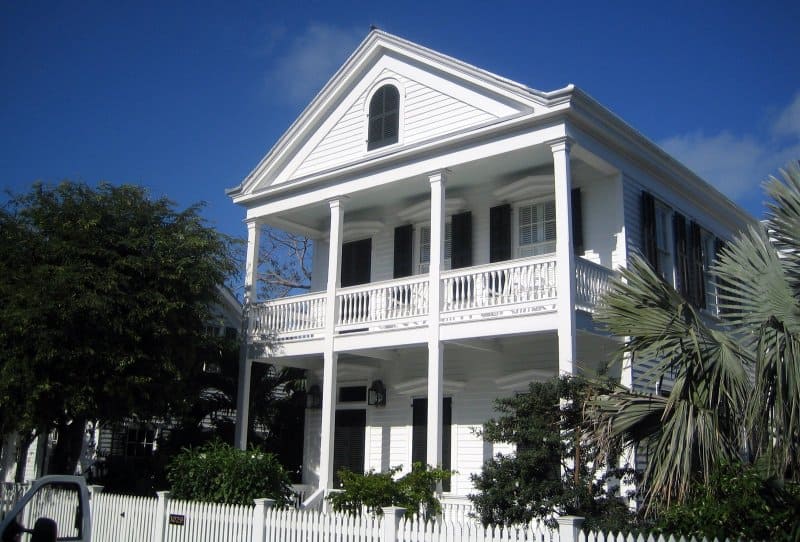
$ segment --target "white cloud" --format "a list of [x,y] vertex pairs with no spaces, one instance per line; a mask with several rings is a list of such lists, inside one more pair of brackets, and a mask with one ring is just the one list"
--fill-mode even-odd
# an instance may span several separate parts
[[270,94],[276,99],[290,104],[302,104],[308,101],[314,96],[354,50],[367,33],[360,30],[340,28],[322,23],[311,23],[305,30],[293,37],[286,50],[282,52],[276,47],[275,52],[280,55],[267,75]]
[[732,199],[752,210],[753,202],[749,200],[756,194],[762,182],[790,161],[800,159],[800,91],[790,104],[781,110],[769,124],[768,134],[762,136],[753,134],[736,134],[726,131],[711,135],[699,131],[671,137],[658,143],[667,151]]

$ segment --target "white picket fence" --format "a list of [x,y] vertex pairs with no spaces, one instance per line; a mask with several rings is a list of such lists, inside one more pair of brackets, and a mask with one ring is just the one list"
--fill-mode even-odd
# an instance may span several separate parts
[[[140,497],[102,493],[100,486],[91,486],[92,540],[98,542],[457,542],[682,542],[684,538],[603,533],[583,533],[580,528],[582,517],[558,517],[558,528],[551,529],[539,521],[516,527],[485,527],[475,520],[458,513],[428,522],[415,516],[406,517],[404,509],[393,507],[384,508],[384,517],[373,517],[368,514],[358,516],[301,510],[294,508],[275,508],[271,499],[256,499],[254,505],[225,505],[169,499],[169,492],[159,492],[157,498]],[[37,512],[55,518],[62,533],[62,525],[68,529],[76,503],[66,502],[58,493],[50,493],[37,504]]]

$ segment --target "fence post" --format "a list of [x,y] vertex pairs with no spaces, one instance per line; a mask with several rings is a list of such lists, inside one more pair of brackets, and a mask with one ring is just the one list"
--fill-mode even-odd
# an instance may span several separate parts
[[275,499],[263,498],[258,498],[253,500],[255,505],[252,518],[252,529],[251,542],[266,542],[266,537],[265,522],[267,510],[273,508],[276,503]]
[[390,506],[388,507],[382,507],[383,515],[383,533],[382,542],[397,542],[397,535],[399,527],[399,522],[407,510],[401,507]]
[[578,538],[584,518],[576,516],[562,516],[557,518],[559,526],[559,542],[578,542]]
[[166,538],[167,506],[169,500],[170,492],[168,491],[156,491],[158,499],[151,539],[152,542],[164,542]]
[[99,494],[103,491],[104,487],[105,486],[99,485],[88,485],[87,488],[90,496],[90,500],[95,498],[94,497],[98,494]]

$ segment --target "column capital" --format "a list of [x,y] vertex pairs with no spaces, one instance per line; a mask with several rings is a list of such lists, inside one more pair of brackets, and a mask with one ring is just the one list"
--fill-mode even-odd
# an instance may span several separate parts
[[437,183],[438,182],[445,183],[447,175],[450,171],[447,169],[441,169],[443,170],[436,171],[428,174],[428,179],[431,184]]
[[332,209],[342,207],[349,198],[350,197],[342,195],[343,196],[337,196],[328,200],[329,207]]
[[572,145],[574,141],[571,137],[566,136],[551,140],[547,142],[550,146],[553,153],[561,151],[569,152]]

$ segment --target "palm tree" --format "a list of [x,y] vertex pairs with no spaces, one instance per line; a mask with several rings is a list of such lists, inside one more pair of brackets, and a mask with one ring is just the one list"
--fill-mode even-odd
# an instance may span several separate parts
[[693,480],[707,481],[712,471],[723,463],[740,461],[746,444],[751,458],[767,463],[771,476],[799,479],[800,413],[800,213],[800,169],[796,163],[782,174],[783,182],[773,177],[764,185],[771,200],[766,225],[750,227],[722,251],[715,268],[721,312],[719,322],[700,313],[657,274],[642,258],[634,255],[630,266],[615,279],[596,318],[615,335],[625,338],[617,360],[649,368],[644,376],[650,382],[673,381],[672,389],[664,396],[632,391],[622,386],[592,401],[587,413],[591,424],[590,434],[609,453],[616,445],[636,445],[645,450],[649,461],[644,474],[645,502],[647,507],[685,500]]

